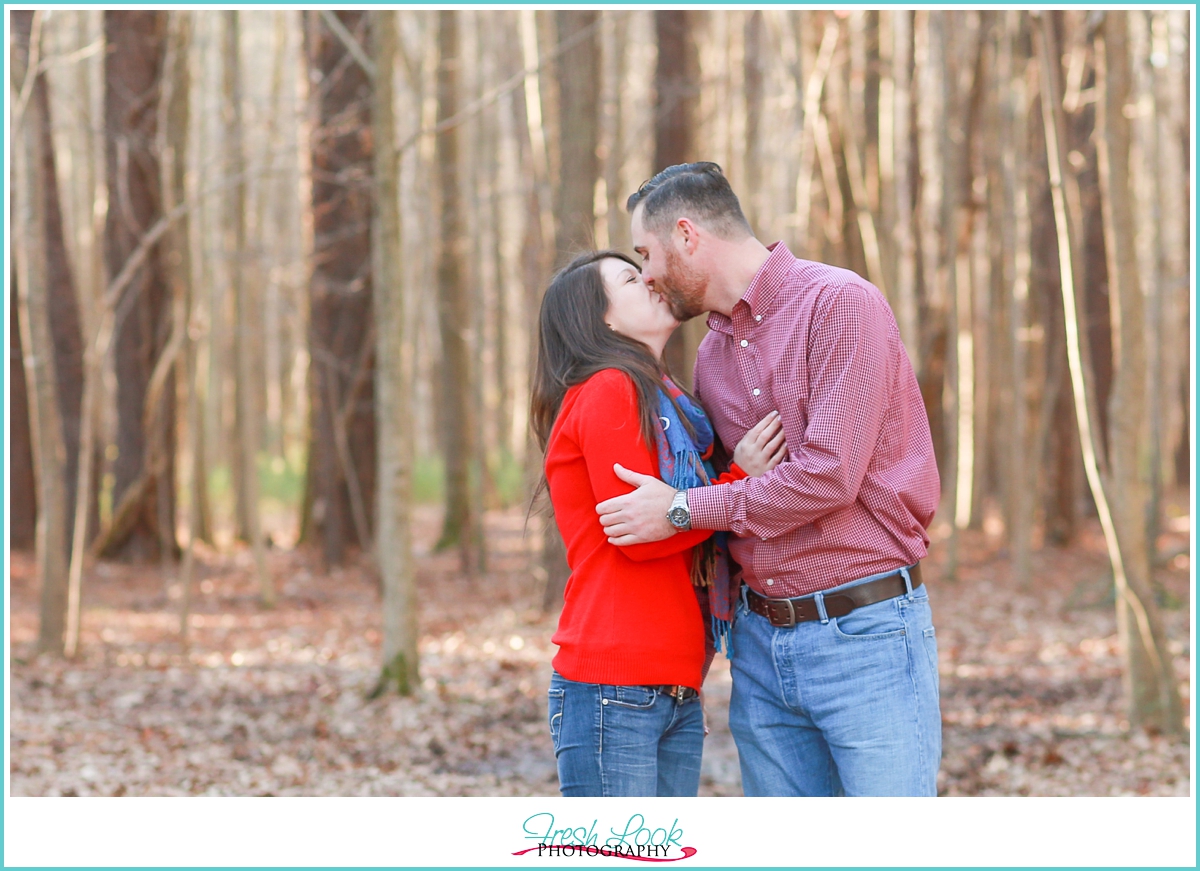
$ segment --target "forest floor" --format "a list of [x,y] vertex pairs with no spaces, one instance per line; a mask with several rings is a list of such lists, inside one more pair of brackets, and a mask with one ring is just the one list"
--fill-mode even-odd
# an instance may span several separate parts
[[[273,549],[269,564],[280,599],[270,611],[257,606],[250,553],[201,550],[186,652],[179,641],[178,589],[165,589],[158,568],[101,563],[86,578],[80,655],[72,662],[32,656],[37,624],[37,591],[31,554],[11,554],[11,795],[557,795],[555,766],[544,716],[556,617],[540,612],[541,589],[529,573],[523,510],[488,514],[489,571],[483,580],[461,576],[454,554],[434,554],[418,543],[422,684],[414,696],[364,699],[378,677],[381,624],[377,583],[370,568],[358,565],[323,572],[315,552]],[[1111,579],[1098,526],[1084,526],[1074,547],[1035,552],[1032,583],[1021,589],[1011,579],[1001,543],[982,532],[964,534],[956,580],[945,580],[946,544],[936,542],[925,566],[939,636],[944,745],[938,792],[947,795],[1189,795],[1189,744],[1130,728],[1124,718]],[[1186,516],[1173,520],[1164,546],[1183,550],[1158,575],[1173,663],[1187,710],[1190,696],[1190,579]],[[710,725],[703,761],[701,795],[741,795],[736,752],[726,724],[730,679],[727,662],[719,656],[705,687]],[[422,508],[416,517],[415,540],[430,543],[437,534],[438,512]]]

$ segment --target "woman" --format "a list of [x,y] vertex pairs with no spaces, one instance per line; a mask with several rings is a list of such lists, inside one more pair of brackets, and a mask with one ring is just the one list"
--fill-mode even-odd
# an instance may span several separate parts
[[[563,795],[685,796],[697,794],[704,727],[698,692],[714,651],[703,612],[717,625],[731,616],[734,595],[722,550],[707,531],[682,531],[664,541],[618,548],[608,543],[594,505],[630,489],[615,476],[613,464],[661,477],[679,488],[711,482],[712,430],[702,410],[668,379],[662,360],[667,340],[679,324],[662,298],[647,288],[635,263],[620,252],[602,251],[581,255],[554,277],[543,298],[531,409],[532,424],[545,454],[545,478],[572,572],[554,641],[558,646],[549,694],[550,727]],[[734,451],[732,477],[760,474],[778,464],[786,450],[778,415],[773,414],[752,429]]]

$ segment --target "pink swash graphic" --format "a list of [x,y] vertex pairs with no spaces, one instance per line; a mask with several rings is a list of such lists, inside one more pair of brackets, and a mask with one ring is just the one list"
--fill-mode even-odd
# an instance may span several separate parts
[[[636,861],[653,862],[674,862],[690,858],[697,853],[696,847],[680,847],[684,855],[671,858],[662,858],[630,855],[626,853],[611,852],[607,854],[598,853],[607,857],[623,858]],[[520,856],[538,849],[538,847],[533,847],[513,853],[514,856]],[[555,845],[560,846],[573,846],[577,849],[585,849],[579,845]]]

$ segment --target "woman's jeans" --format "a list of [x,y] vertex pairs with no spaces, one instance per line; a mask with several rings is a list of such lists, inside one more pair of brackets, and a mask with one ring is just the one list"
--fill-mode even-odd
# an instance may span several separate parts
[[648,687],[589,684],[569,680],[554,672],[549,691],[549,723],[558,769],[561,793],[565,796],[695,796],[698,790],[704,733],[702,707],[698,695],[681,702]]
[[[746,796],[827,796],[831,795],[934,796],[941,753],[941,732],[936,641],[926,589],[921,585],[910,593],[855,609],[844,617],[798,623],[792,628],[778,628],[740,602],[733,631],[732,688],[729,725],[737,746]],[[824,596],[862,581],[823,591]]]

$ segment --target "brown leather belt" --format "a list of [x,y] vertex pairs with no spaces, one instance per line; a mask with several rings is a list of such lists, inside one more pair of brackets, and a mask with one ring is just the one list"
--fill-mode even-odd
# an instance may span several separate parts
[[[904,580],[898,569],[895,574],[851,587],[843,591],[823,596],[827,617],[843,617],[858,608],[903,595],[907,592]],[[747,586],[746,591],[747,604],[750,610],[768,619],[777,628],[792,628],[797,623],[821,619],[813,594],[787,599],[766,598]],[[923,584],[919,563],[909,569],[912,588],[916,589]]]
[[679,685],[649,685],[646,688],[674,698],[678,703],[698,695],[697,690],[690,687]]

